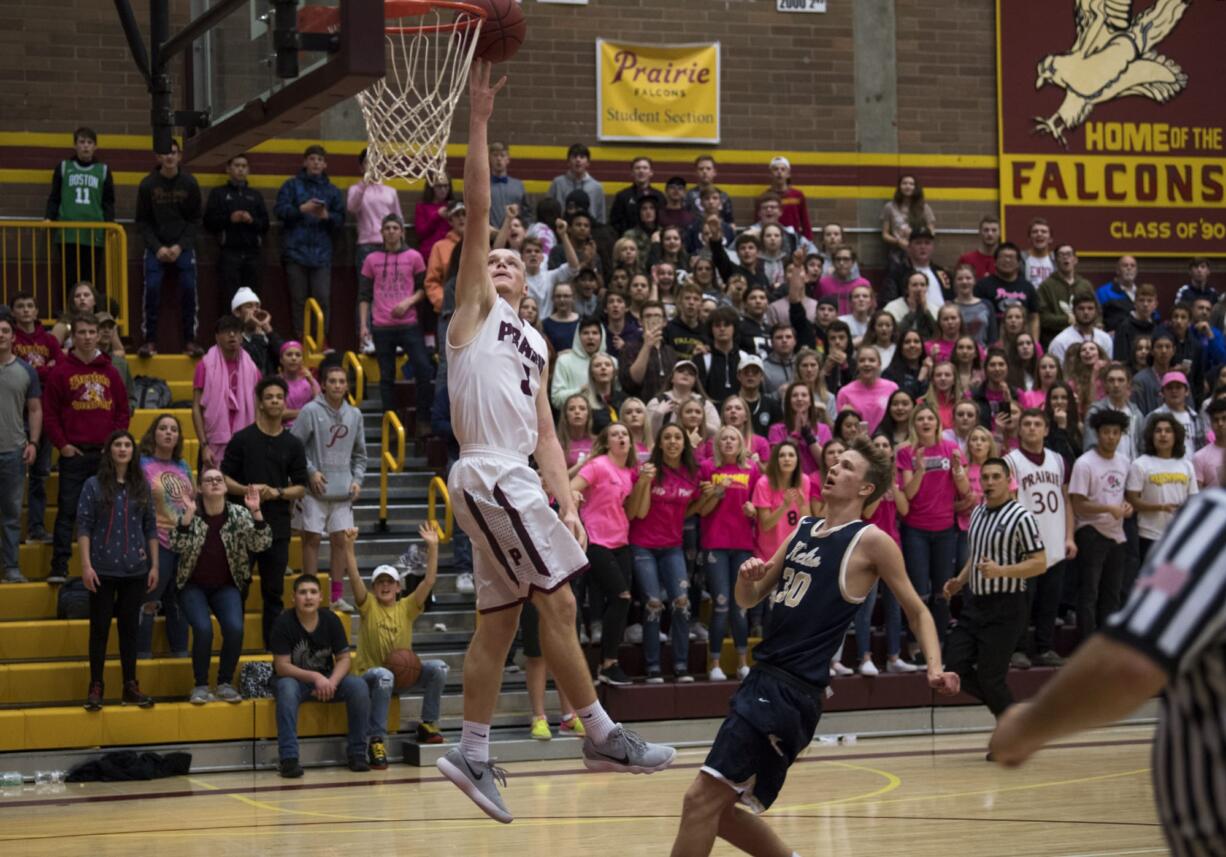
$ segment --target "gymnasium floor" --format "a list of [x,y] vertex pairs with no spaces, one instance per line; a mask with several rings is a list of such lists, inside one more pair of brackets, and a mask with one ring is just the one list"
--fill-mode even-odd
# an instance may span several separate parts
[[[667,855],[676,830],[682,795],[702,761],[705,750],[683,750],[674,769],[650,777],[587,773],[576,763],[542,762],[509,765],[511,779],[503,794],[518,820],[506,827],[486,819],[434,770],[394,766],[387,771],[358,775],[340,769],[308,770],[305,779],[288,783],[271,772],[200,775],[140,784],[80,784],[52,796],[32,789],[0,800],[0,849],[6,857],[159,854],[181,857],[232,857],[236,855],[397,855],[491,855]],[[1004,771],[984,761],[985,734],[864,740],[853,746],[814,746],[793,768],[781,797],[766,818],[803,857],[822,855],[1089,857],[1166,854],[1153,806],[1149,775],[1150,727],[1122,727],[1087,734],[1044,753],[1020,771]],[[717,844],[715,855],[741,853]]]

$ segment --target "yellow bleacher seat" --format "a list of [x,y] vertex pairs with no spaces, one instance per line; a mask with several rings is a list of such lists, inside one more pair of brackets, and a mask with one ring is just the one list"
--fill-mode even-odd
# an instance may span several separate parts
[[197,440],[190,408],[182,409],[136,409],[130,416],[129,431],[139,440],[160,415],[167,413],[176,416],[182,428],[184,440]]
[[[44,580],[49,574],[53,546],[49,543],[27,543],[19,546],[19,564],[22,574],[31,581]],[[302,567],[301,537],[293,536],[290,541],[289,566],[291,573],[297,573]],[[75,543],[69,565],[69,577],[80,577],[80,568],[77,556],[78,549]]]

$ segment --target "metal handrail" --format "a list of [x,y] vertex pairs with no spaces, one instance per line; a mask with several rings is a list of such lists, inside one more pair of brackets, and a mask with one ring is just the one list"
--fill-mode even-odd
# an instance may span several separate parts
[[[440,477],[436,476],[431,481],[428,488],[427,506],[428,504],[427,519],[434,527],[439,534],[441,543],[446,543],[452,540],[454,528],[454,516],[450,497],[445,481]],[[436,498],[441,493],[444,507],[444,525],[440,527],[436,513]]]
[[350,387],[348,398],[349,403],[358,408],[365,397],[365,372],[360,358],[352,351],[346,351],[342,359],[342,365],[348,371],[353,370],[354,380]]
[[[392,411],[387,411],[383,414],[381,437],[380,511],[379,530],[385,533],[388,529],[388,475],[392,472],[400,472],[403,467],[405,458],[405,429],[399,417]],[[393,430],[396,434],[396,455],[390,453],[390,437]]]
[[[65,281],[70,267],[79,272],[100,271],[103,275],[102,291],[103,302],[97,310],[110,312],[109,298],[114,298],[120,308],[116,321],[121,336],[129,335],[127,252],[127,232],[115,222],[15,220],[0,219],[0,300],[10,304],[17,291],[33,294],[43,314],[42,323],[49,325],[57,321],[57,314],[70,306],[70,290],[75,283]],[[95,246],[89,239],[93,232],[103,232],[103,245]],[[63,235],[65,240],[55,241],[56,233],[72,233]]]
[[[304,305],[303,335],[304,357],[309,357],[324,350],[325,344],[324,315],[321,305],[313,298],[308,298]],[[311,322],[315,323],[314,328]]]

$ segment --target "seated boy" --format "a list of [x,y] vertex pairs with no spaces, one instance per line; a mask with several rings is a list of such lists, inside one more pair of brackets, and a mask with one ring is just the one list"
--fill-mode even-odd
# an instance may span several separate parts
[[[393,673],[382,665],[389,653],[397,648],[411,650],[413,622],[422,611],[437,579],[439,536],[433,524],[426,522],[418,530],[427,548],[426,576],[411,594],[397,601],[402,583],[396,569],[388,565],[380,565],[373,571],[369,593],[361,578],[353,551],[358,531],[352,528],[344,533],[349,578],[356,606],[361,617],[355,666],[357,674],[365,681],[370,693],[369,734],[369,763],[374,770],[382,770],[388,766],[384,738],[388,733],[388,711],[394,688]],[[437,724],[448,667],[442,660],[422,660],[420,678],[409,690],[423,692],[422,720],[416,731],[419,743],[444,743]]]

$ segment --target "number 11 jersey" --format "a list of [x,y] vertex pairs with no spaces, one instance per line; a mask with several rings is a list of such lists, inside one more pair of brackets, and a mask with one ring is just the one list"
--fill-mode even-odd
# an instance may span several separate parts
[[453,344],[454,326],[447,333],[447,376],[453,432],[461,445],[462,455],[465,447],[500,450],[525,459],[534,452],[538,440],[536,400],[548,354],[544,338],[538,331],[522,322],[508,302],[499,297],[476,333],[468,342]]
[[828,687],[830,660],[841,644],[853,619],[864,599],[849,599],[845,589],[846,572],[850,559],[864,532],[872,525],[862,520],[851,521],[819,535],[824,519],[804,517],[785,549],[782,574],[777,589],[770,597],[772,601],[762,642],[754,650],[754,660],[782,670],[818,688]]

